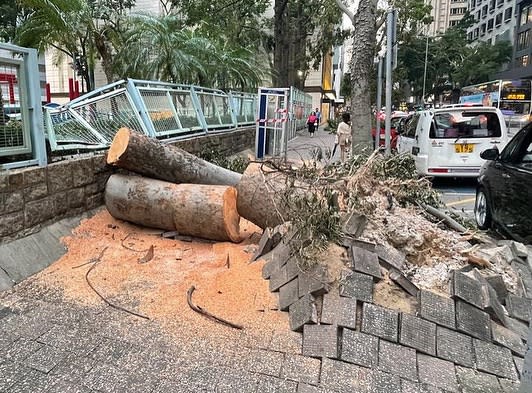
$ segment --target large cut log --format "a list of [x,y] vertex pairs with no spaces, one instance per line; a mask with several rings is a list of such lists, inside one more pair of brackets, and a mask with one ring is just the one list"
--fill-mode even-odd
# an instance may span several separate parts
[[150,177],[176,183],[184,183],[226,185],[235,186],[241,178],[240,174],[218,166],[201,159],[175,146],[163,143],[157,139],[133,132],[127,128],[122,128],[116,133],[107,155],[107,163]]
[[144,177],[115,174],[108,179],[105,191],[105,203],[108,210],[113,217],[149,227],[164,229],[170,231],[176,231],[182,234],[214,240],[240,242],[239,222],[240,218],[236,208],[237,192],[235,188],[230,186],[190,184],[176,184]]

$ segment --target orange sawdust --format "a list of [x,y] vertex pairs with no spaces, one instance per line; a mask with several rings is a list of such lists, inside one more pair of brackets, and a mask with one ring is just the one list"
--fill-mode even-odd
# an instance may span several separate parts
[[[227,242],[219,243],[197,239],[186,241],[162,238],[159,231],[141,227],[114,219],[105,209],[92,217],[81,222],[72,235],[63,239],[68,251],[63,257],[36,276],[38,283],[59,289],[67,299],[88,306],[101,305],[102,301],[87,284],[85,274],[97,259],[97,264],[90,272],[89,279],[96,289],[109,301],[132,311],[145,315],[178,336],[202,337],[227,334],[231,329],[207,319],[191,310],[187,303],[187,291],[193,284],[196,288],[192,300],[197,305],[215,315],[240,325],[250,334],[260,336],[262,331],[289,331],[287,313],[277,311],[277,297],[268,291],[268,282],[261,277],[263,261],[250,263],[258,237],[259,228],[242,219],[241,232],[245,240],[237,244]],[[153,258],[143,265],[138,261],[147,255],[149,247],[153,245]]]

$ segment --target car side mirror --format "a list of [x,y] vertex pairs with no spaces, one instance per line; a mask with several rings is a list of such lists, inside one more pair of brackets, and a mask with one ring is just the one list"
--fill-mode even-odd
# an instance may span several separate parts
[[499,151],[497,147],[495,147],[483,151],[480,153],[480,157],[485,160],[492,160],[490,161],[496,160],[499,156]]

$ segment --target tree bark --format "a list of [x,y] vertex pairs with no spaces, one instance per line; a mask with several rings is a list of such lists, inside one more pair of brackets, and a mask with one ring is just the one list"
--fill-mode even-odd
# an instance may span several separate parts
[[113,217],[149,227],[164,229],[170,231],[176,231],[180,234],[194,236],[212,240],[240,242],[239,224],[240,218],[236,207],[237,193],[235,187],[210,185],[186,184],[176,184],[138,176],[130,176],[115,174],[110,177],[107,183],[105,191],[105,203],[108,210]]
[[234,186],[240,181],[241,175],[237,173],[215,165],[201,159],[175,146],[164,144],[156,139],[133,132],[127,128],[121,128],[115,136],[107,154],[107,163],[150,177],[176,183],[187,183]]

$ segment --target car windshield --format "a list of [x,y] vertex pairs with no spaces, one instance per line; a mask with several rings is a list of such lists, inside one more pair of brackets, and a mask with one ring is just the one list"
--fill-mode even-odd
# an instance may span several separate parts
[[475,111],[450,111],[448,112],[439,112],[434,115],[433,121],[430,132],[430,138],[438,139],[439,138],[470,138],[497,137],[501,137],[501,125],[497,113],[491,112]]

